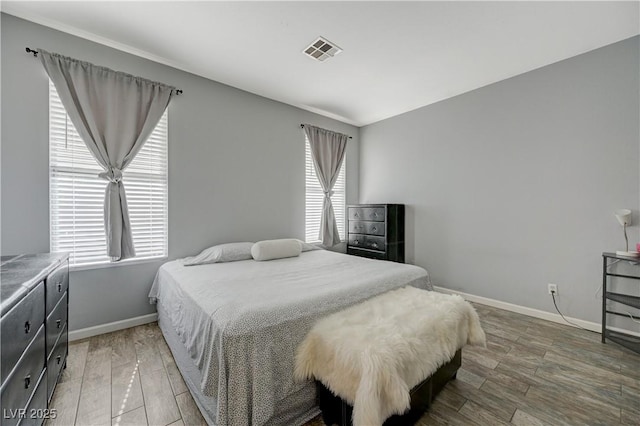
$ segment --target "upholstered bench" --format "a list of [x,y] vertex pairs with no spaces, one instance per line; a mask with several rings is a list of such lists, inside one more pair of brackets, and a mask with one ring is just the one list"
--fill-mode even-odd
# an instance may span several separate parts
[[[438,394],[450,380],[455,379],[457,371],[461,365],[461,349],[456,352],[452,360],[440,367],[436,372],[413,388],[410,392],[411,397],[409,409],[402,414],[395,414],[384,421],[383,426],[407,426],[415,424],[428,408]],[[317,403],[321,410],[324,423],[328,425],[334,425],[345,426],[352,425],[353,406],[349,405],[346,401],[334,394],[318,380],[316,380],[317,396]]]
[[318,400],[326,424],[333,424],[363,426],[398,424],[405,425],[415,422],[449,380],[455,377],[461,358],[461,348],[466,344],[485,345],[485,335],[480,325],[477,314],[471,305],[459,296],[442,294],[410,287],[406,287],[379,295],[362,303],[324,318],[316,323],[299,347],[296,356],[295,376],[298,380],[313,379],[317,380]]

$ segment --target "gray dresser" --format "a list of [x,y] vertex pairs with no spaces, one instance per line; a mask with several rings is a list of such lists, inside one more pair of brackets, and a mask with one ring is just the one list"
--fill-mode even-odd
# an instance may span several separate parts
[[68,330],[67,326],[69,277],[68,270],[68,256],[64,254],[45,253],[2,257],[0,273],[0,305],[1,317],[0,376],[1,380],[0,395],[2,409],[1,426],[26,425],[41,425],[46,418],[56,416],[47,409],[60,374],[65,365],[68,351]]

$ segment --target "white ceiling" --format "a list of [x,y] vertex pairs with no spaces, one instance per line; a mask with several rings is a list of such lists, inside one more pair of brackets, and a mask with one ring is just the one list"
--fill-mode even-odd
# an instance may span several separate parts
[[[3,2],[0,7],[5,12],[157,61],[257,94],[359,126],[369,124],[639,34],[639,2],[251,2]],[[300,52],[318,36],[323,36],[345,50],[341,54],[325,62],[313,61]]]

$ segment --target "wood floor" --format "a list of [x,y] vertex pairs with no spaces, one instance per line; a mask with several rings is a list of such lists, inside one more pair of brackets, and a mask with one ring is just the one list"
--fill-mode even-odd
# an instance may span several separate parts
[[[640,356],[612,343],[601,344],[599,334],[475,304],[488,340],[487,348],[465,347],[457,380],[449,383],[420,421],[419,425],[498,425],[505,424],[528,425],[640,425]],[[156,323],[91,338],[71,344],[68,366],[54,395],[53,405],[59,416],[48,425],[200,425],[204,422],[183,381]],[[318,417],[304,426],[319,426],[324,424]]]
[[153,323],[70,343],[67,366],[55,391],[51,408],[57,409],[57,418],[46,421],[48,425],[70,426],[75,425],[169,425],[173,426],[206,425],[185,384],[176,366],[170,351],[163,338],[157,323]]

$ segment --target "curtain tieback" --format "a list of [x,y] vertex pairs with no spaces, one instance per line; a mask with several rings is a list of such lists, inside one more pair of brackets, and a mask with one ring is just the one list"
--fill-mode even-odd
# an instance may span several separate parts
[[110,167],[108,171],[103,172],[98,175],[101,178],[107,180],[112,183],[117,183],[121,182],[122,178],[122,171],[119,169],[114,167]]
[[323,191],[325,196],[325,197],[329,198],[334,195],[334,191],[330,190],[332,191]]

